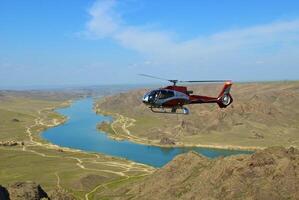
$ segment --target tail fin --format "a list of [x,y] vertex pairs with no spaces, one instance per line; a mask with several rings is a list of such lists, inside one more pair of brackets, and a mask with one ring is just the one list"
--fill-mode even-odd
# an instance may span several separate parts
[[232,83],[233,82],[229,81],[225,83],[224,86],[217,99],[217,104],[218,104],[220,108],[225,108],[230,105],[233,101],[233,99],[230,93],[231,85],[232,87]]

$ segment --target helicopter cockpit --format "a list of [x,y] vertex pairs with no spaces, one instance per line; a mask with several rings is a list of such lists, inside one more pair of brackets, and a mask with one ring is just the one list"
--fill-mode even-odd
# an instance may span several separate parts
[[156,93],[157,95],[157,90],[152,90],[154,91],[151,91],[145,94],[143,98],[143,102],[147,104],[151,104],[155,101]]
[[145,94],[143,98],[143,102],[146,104],[155,104],[159,102],[161,100],[162,102],[162,100],[170,98],[175,96],[174,91],[162,89],[158,89],[160,90],[154,90],[149,92]]

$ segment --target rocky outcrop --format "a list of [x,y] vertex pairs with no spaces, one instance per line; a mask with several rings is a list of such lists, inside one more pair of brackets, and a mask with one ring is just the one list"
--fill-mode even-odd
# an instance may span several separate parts
[[11,146],[24,145],[24,142],[22,141],[9,140],[7,141],[0,141],[0,146]]
[[41,186],[33,182],[17,182],[8,186],[7,189],[9,193],[9,199],[12,200],[39,200],[44,198],[45,199],[49,199],[47,194],[41,187]]
[[34,182],[28,181],[26,182],[16,182],[12,184],[8,185],[8,187],[7,188],[3,187],[0,185],[0,200],[75,200],[75,198],[66,191],[62,189],[57,189],[49,193],[49,195],[44,191],[40,185]]
[[163,137],[160,141],[160,144],[163,145],[175,145],[176,144],[174,140],[167,137]]
[[200,199],[258,199],[266,200],[299,199],[299,150],[292,148],[287,149],[280,147],[272,147],[265,150],[262,150],[250,155],[240,155],[214,159],[209,159],[194,152],[179,155],[173,160],[165,166],[140,182],[118,189],[118,191],[125,191],[125,195],[119,199],[166,199],[191,199],[195,200]]

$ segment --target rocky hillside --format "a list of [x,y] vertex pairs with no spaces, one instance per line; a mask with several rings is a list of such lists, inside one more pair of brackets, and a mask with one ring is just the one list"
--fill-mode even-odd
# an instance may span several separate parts
[[[266,200],[299,199],[299,150],[292,148],[287,149],[280,147],[272,147],[265,150],[258,151],[251,155],[242,155],[219,158],[212,160],[193,152],[179,155],[173,160],[165,166],[143,180],[141,180],[105,195],[107,197],[117,199],[140,199],[149,200],[162,199],[166,200],[181,199],[191,200],[204,199],[255,199]],[[113,194],[120,194],[116,196]]]
[[[147,90],[138,90],[107,97],[99,100],[97,106],[100,112],[118,113],[126,117],[136,119],[133,125],[128,127],[132,135],[150,141],[157,141],[157,144],[163,138],[168,138],[174,141],[178,144],[189,144],[194,145],[203,144],[219,146],[236,146],[259,147],[267,147],[275,145],[290,146],[295,146],[299,147],[299,138],[298,134],[299,128],[299,81],[295,82],[252,83],[234,84],[231,92],[234,99],[234,103],[226,109],[221,109],[216,105],[193,105],[189,106],[191,114],[187,116],[181,115],[157,114],[152,112],[142,103],[141,99],[143,95]],[[197,85],[188,87],[196,94],[217,96],[223,85],[216,84],[212,85]],[[115,129],[122,126],[115,124]],[[124,131],[119,130],[118,133],[124,133]]]
[[0,199],[3,200],[75,200],[75,198],[71,195],[60,189],[53,191],[48,194],[43,190],[41,186],[33,182],[17,182],[12,184],[11,184],[6,188],[0,185]]
[[[192,151],[178,156],[162,168],[150,175],[143,178],[139,178],[134,181],[125,183],[117,187],[113,187],[98,194],[97,199],[140,200],[158,200],[162,199],[167,200],[179,199],[184,200],[215,199],[247,199],[268,200],[299,199],[299,150],[292,147],[288,149],[281,147],[272,147],[257,152],[250,155],[241,155],[211,159],[202,156]],[[4,187],[0,185],[0,200],[74,200],[73,196],[60,189],[46,193],[41,186],[33,182],[17,182]]]

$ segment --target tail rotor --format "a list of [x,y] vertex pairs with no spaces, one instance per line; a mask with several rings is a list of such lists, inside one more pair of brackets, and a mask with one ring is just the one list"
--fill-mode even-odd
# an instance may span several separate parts
[[230,88],[231,90],[232,83],[231,81],[227,81],[224,86],[217,99],[217,104],[218,104],[220,108],[225,108],[230,105],[233,101],[233,99],[230,93]]

